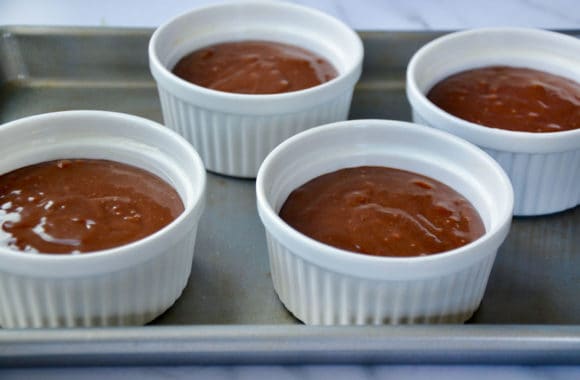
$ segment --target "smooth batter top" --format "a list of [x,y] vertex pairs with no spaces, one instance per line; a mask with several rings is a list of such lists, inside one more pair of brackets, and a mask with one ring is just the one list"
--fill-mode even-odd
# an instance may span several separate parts
[[242,41],[216,44],[195,51],[182,58],[173,69],[173,73],[185,80],[204,87],[225,92],[249,94],[272,94],[289,92],[309,88],[331,80],[337,76],[337,71],[326,59],[309,51],[296,46],[274,42],[260,41]]
[[293,191],[284,204],[280,212],[280,217],[293,227],[306,235],[324,243],[353,252],[379,256],[422,256],[447,251],[464,245],[483,235],[485,231],[481,218],[469,201],[449,187],[437,181],[415,173],[384,167],[354,167],[340,170],[317,177]]
[[142,169],[113,161],[82,159],[69,159],[46,162],[22,168],[0,176],[0,244],[20,251],[48,253],[74,253],[95,251],[115,247],[138,240],[157,231],[168,224],[184,211],[184,206],[177,192],[160,178]]
[[447,112],[465,120],[489,127],[515,131],[536,132],[557,132],[580,128],[580,84],[569,79],[540,71],[524,68],[501,66],[491,66],[457,73],[436,84],[429,92],[427,96],[432,102]]

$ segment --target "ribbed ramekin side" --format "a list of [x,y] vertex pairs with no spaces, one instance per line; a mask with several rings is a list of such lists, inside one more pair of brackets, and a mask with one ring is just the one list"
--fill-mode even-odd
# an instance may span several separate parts
[[[514,215],[523,216],[529,216],[553,213],[565,210],[574,207],[580,203],[580,149],[559,152],[543,153],[512,152],[479,146],[497,161],[507,174],[512,184],[514,192]],[[413,110],[413,122],[429,126],[429,122],[422,117],[419,112]]]
[[150,321],[162,313],[173,304],[180,295],[186,285],[191,269],[196,234],[195,230],[182,240],[169,247],[153,259],[125,269],[90,277],[42,278],[0,272],[0,326],[7,328],[34,327],[82,327],[132,325],[142,325]]
[[514,190],[514,215],[538,215],[556,212],[574,207],[580,203],[580,149],[571,151],[557,152],[542,154],[537,154],[510,152],[482,148],[499,163],[509,176]]
[[312,127],[336,121],[345,120],[348,116],[352,95],[352,91],[341,94],[326,102],[315,105],[308,104],[302,109],[289,113],[254,115],[229,113],[203,108],[182,100],[160,87],[159,92],[165,125],[176,131],[187,139],[199,153],[207,169],[214,172],[235,176],[252,178],[256,176],[261,163],[270,151],[280,143],[292,135]]
[[267,233],[268,246],[273,285],[280,299],[289,311],[306,324],[319,325],[405,324],[412,323],[460,323],[466,321],[480,305],[495,257],[495,252],[486,256],[472,266],[451,272],[444,276],[438,277],[410,279],[405,281],[383,280],[371,280],[334,272],[313,264],[295,254],[289,249],[281,244],[271,235]]

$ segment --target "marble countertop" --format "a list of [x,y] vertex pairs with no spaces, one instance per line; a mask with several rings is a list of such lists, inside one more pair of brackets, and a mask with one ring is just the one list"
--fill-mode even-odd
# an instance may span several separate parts
[[[232,379],[321,379],[331,377],[335,380],[350,379],[477,379],[504,379],[523,380],[556,379],[580,379],[580,366],[394,366],[390,365],[356,366],[210,366],[123,368],[22,368],[0,369],[0,379],[94,379],[111,378],[134,379]],[[334,0],[292,0],[292,2],[317,8],[342,20],[357,30],[450,30],[489,26],[518,26],[554,29],[580,29],[580,2],[576,0],[489,0],[485,1],[439,0],[364,0],[360,1]],[[129,0],[0,0],[0,25],[61,25],[127,27],[155,27],[180,13],[197,6],[220,2],[211,0],[149,0],[145,1]]]
[[[355,29],[360,30],[446,30],[490,26],[515,26],[564,29],[575,29],[580,27],[580,5],[577,0],[489,0],[483,1],[461,0],[359,0],[290,0],[290,2],[311,6],[339,18]],[[101,0],[97,1],[83,0],[1,0],[0,5],[0,25],[61,25],[155,27],[181,13],[194,7],[222,2],[222,0],[149,0],[145,1],[131,0]]]

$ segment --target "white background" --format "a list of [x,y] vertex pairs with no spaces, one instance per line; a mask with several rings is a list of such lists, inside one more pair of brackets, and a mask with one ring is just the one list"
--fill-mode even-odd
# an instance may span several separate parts
[[[311,6],[341,19],[352,27],[359,30],[445,30],[489,26],[519,26],[572,29],[580,27],[580,4],[578,0],[491,0],[481,1],[459,0],[290,0],[290,2]],[[0,25],[15,24],[115,26],[142,27],[155,27],[173,17],[194,7],[221,2],[217,0],[0,0]]]

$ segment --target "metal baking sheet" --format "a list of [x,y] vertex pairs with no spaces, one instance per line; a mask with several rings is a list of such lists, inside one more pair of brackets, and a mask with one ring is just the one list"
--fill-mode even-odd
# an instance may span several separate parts
[[[183,294],[172,308],[147,326],[126,328],[46,329],[0,330],[0,365],[48,365],[248,363],[394,363],[580,363],[580,207],[550,216],[515,218],[510,235],[498,254],[481,307],[467,324],[436,326],[319,327],[303,326],[286,311],[275,295],[271,282],[263,228],[257,215],[253,180],[238,179],[209,173],[208,179],[208,205],[200,223],[191,279]],[[163,122],[155,84],[148,70],[147,45],[152,29],[7,27],[0,29],[0,123],[35,114],[72,109],[99,109],[130,113]],[[410,120],[410,110],[404,94],[406,64],[412,54],[426,42],[442,34],[427,32],[362,32],[366,54],[363,74],[354,96],[350,118],[381,118]],[[567,32],[577,37],[580,32]]]

